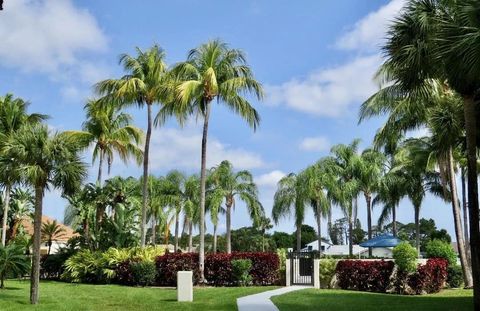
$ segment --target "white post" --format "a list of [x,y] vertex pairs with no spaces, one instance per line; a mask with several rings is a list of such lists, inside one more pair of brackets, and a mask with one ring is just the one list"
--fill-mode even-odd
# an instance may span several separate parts
[[185,301],[189,302],[193,301],[193,280],[192,282],[193,275],[192,271],[178,271],[177,274],[177,301]]
[[290,286],[291,284],[291,270],[290,272],[291,268],[290,259],[286,259],[286,270],[285,268],[286,274],[286,286]]
[[320,259],[314,259],[314,269],[313,278],[314,276],[313,284],[314,288],[319,289],[320,289]]

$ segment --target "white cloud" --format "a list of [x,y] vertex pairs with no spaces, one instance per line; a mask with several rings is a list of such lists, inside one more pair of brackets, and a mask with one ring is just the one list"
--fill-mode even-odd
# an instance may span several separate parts
[[95,19],[87,10],[76,7],[72,0],[16,0],[6,1],[5,10],[1,12],[0,24],[0,64],[7,67],[17,67],[28,72],[33,71],[51,73],[59,72],[65,66],[73,66],[78,65],[78,54],[84,52],[97,52],[105,50],[107,45],[107,40]]
[[324,151],[329,150],[330,146],[330,142],[327,138],[322,136],[317,136],[319,137],[308,137],[303,139],[300,144],[300,149],[306,151]]
[[278,181],[286,175],[283,171],[278,170],[274,170],[270,172],[265,174],[263,174],[256,177],[255,176],[255,181],[258,186],[268,187],[273,188],[277,186]]
[[335,67],[314,72],[309,75],[304,79],[293,79],[278,86],[273,86],[267,87],[267,98],[266,102],[272,105],[277,105],[282,104],[299,111],[319,116],[336,117],[342,116],[352,104],[358,104],[366,99],[378,89],[373,80],[373,77],[381,61],[380,55],[373,55],[371,56],[359,57],[348,63]]
[[345,34],[336,41],[335,47],[346,50],[353,50],[374,51],[379,48],[385,36],[389,24],[402,8],[405,2],[404,0],[393,0],[379,9],[369,14],[357,22],[352,29]]
[[[152,134],[150,160],[152,170],[178,168],[199,170],[200,166],[201,136],[201,131],[197,128],[188,128],[182,129],[166,128],[162,128]],[[236,169],[250,169],[263,167],[265,164],[260,155],[240,148],[224,144],[214,137],[210,136],[208,141],[207,152],[207,168],[218,164],[224,160],[230,160]]]

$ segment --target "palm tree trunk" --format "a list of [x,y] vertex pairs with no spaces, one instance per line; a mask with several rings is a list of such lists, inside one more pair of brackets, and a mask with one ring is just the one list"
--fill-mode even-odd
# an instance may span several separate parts
[[4,209],[3,215],[2,230],[2,246],[5,246],[6,244],[7,224],[9,208],[10,198],[11,186],[7,184],[5,187]]
[[231,252],[231,210],[232,206],[231,204],[227,204],[226,207],[226,233],[227,253],[230,254]]
[[86,216],[83,220],[83,225],[82,223],[84,234],[85,242],[89,245],[90,238],[89,229],[89,222]]
[[463,217],[464,235],[465,247],[467,255],[468,262],[470,263],[470,253],[469,240],[469,236],[468,231],[469,233],[468,218],[468,210],[466,193],[465,174],[465,170],[463,167],[461,170],[461,177],[462,199]]
[[397,237],[397,227],[396,214],[396,210],[397,206],[395,203],[392,207],[392,232],[394,237]]
[[48,247],[47,256],[50,255],[51,249],[52,241],[49,241],[48,243]]
[[358,216],[358,198],[356,195],[353,201],[353,224],[356,225]]
[[[371,205],[371,197],[370,193],[365,193],[366,204],[367,210],[367,224],[368,238],[369,240],[372,239],[372,217],[371,212],[372,214]],[[372,257],[372,248],[370,248],[369,247],[368,252],[369,257]]]
[[179,212],[177,209],[175,217],[175,230],[174,247],[174,252],[177,252],[178,248],[179,238],[178,239],[179,229]]
[[143,173],[142,202],[141,225],[140,229],[141,237],[141,247],[145,247],[146,229],[145,231],[146,226],[148,194],[148,177],[149,153],[150,143],[152,128],[152,110],[151,103],[147,103],[147,129],[145,141],[143,165]]
[[213,253],[216,254],[217,252],[217,224],[214,224],[213,229]]
[[189,252],[193,252],[193,226],[192,221],[190,221],[189,226]]
[[353,223],[352,214],[351,212],[348,216],[348,231],[349,249],[349,256],[353,256]]
[[318,247],[318,251],[320,257],[322,252],[321,246],[322,244],[321,231],[321,210],[320,206],[317,206],[316,220],[317,222],[317,233]]
[[104,158],[104,154],[102,149],[100,150],[99,161],[98,174],[97,178],[97,182],[100,186],[101,185],[102,179],[102,170]]
[[450,185],[452,196],[452,207],[454,220],[455,230],[460,260],[464,277],[465,287],[469,287],[473,286],[473,283],[470,266],[468,260],[465,249],[465,244],[461,221],[461,213],[458,196],[454,169],[453,164],[453,156],[452,149],[450,146],[448,153],[448,159],[447,163],[448,167],[448,173]]
[[477,144],[476,132],[477,128],[476,123],[476,104],[473,96],[466,96],[464,99],[464,112],[466,136],[467,148],[467,173],[469,218],[470,222],[470,243],[471,251],[472,273],[474,288],[474,310],[480,310],[480,242],[479,211],[477,171],[477,158],[476,154],[477,150]]
[[414,215],[415,221],[415,227],[416,245],[418,255],[420,255],[420,227],[419,220],[420,206],[414,206],[414,211],[415,217]]
[[152,229],[151,227],[152,233],[152,245],[156,246],[156,221],[155,217],[153,217],[152,224]]
[[33,245],[32,268],[31,277],[30,296],[30,300],[31,304],[37,304],[39,296],[39,283],[40,261],[41,232],[42,220],[43,196],[43,187],[37,185],[35,188],[35,200],[34,223]]
[[302,224],[300,223],[299,225],[297,222],[296,235],[296,249],[299,253],[301,250],[301,228]]
[[327,224],[327,228],[329,236],[330,236],[330,235],[332,228],[332,213],[330,208],[328,211],[327,218],[328,216]]
[[265,252],[265,230],[263,230],[262,233],[262,252]]
[[210,102],[206,102],[206,109],[204,119],[203,131],[202,135],[201,166],[200,189],[200,238],[199,261],[200,283],[205,283],[204,269],[205,249],[205,202],[206,180],[206,160],[208,131],[208,127],[210,111],[211,107]]

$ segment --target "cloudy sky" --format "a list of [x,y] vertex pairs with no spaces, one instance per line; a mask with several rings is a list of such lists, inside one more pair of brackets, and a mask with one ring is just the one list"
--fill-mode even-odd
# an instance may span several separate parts
[[[362,148],[368,147],[382,119],[373,120],[357,125],[358,106],[379,87],[371,78],[381,62],[380,46],[389,22],[402,6],[402,0],[352,0],[320,1],[308,0],[296,3],[286,0],[265,1],[255,0],[216,1],[186,0],[173,1],[63,0],[6,0],[0,15],[0,94],[12,93],[31,102],[31,111],[46,113],[53,117],[47,122],[55,130],[79,129],[84,117],[83,106],[87,98],[94,96],[91,86],[101,79],[120,76],[122,72],[118,64],[118,54],[134,52],[135,47],[146,48],[156,43],[166,50],[168,63],[172,64],[185,59],[188,50],[210,39],[221,38],[232,46],[244,50],[258,80],[262,82],[268,95],[263,102],[253,102],[262,117],[260,129],[255,133],[241,120],[220,106],[213,108],[207,164],[214,165],[225,159],[232,161],[236,168],[252,170],[260,189],[262,202],[269,216],[277,181],[287,173],[297,171],[327,155],[331,146],[338,143],[349,143],[355,138],[362,138]],[[190,174],[198,171],[201,138],[200,125],[193,121],[181,130],[173,121],[153,132],[151,164],[152,173],[159,176],[176,167]],[[437,199],[428,196],[422,208],[422,217],[434,218],[438,226],[447,229],[453,235],[452,215],[448,205]],[[65,203],[55,191],[46,196],[45,213],[61,220]],[[125,165],[117,161],[111,174],[139,177],[141,169],[133,164]],[[251,224],[243,206],[238,204],[233,221],[234,228]],[[406,199],[400,206],[399,217],[400,222],[413,222],[413,208]],[[131,109],[136,124],[145,129],[146,111]],[[286,218],[274,230],[293,231],[293,220]],[[363,203],[359,212],[362,223],[366,224],[366,212]],[[313,215],[310,211],[305,222],[314,225]],[[91,164],[91,158],[87,153],[84,160]],[[341,217],[341,211],[335,211],[335,217]]]

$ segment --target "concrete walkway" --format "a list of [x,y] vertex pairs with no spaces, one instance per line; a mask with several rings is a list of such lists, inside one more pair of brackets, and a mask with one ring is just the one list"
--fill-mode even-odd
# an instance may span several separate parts
[[309,288],[313,288],[309,286],[288,286],[290,287],[285,287],[248,296],[242,297],[237,299],[237,305],[239,311],[279,311],[279,309],[274,305],[270,299],[273,296],[281,295],[287,293],[294,291]]

